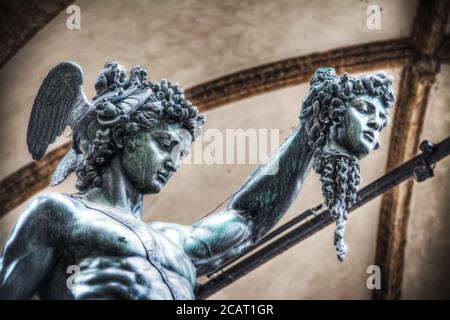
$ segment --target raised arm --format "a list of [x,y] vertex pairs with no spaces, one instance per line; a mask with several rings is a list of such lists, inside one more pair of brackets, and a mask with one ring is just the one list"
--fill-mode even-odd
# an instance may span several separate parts
[[177,237],[197,268],[198,274],[208,273],[216,269],[227,260],[239,254],[250,245],[254,243],[271,229],[285,213],[296,198],[311,167],[312,157],[312,152],[307,142],[307,137],[304,127],[300,124],[282,144],[277,152],[270,157],[265,163],[259,166],[230,200],[225,210],[205,218],[190,226],[183,226],[168,224],[160,224],[165,232],[171,233],[171,237]]
[[0,299],[29,299],[36,293],[43,279],[47,276],[53,265],[55,260],[55,251],[52,238],[53,236],[49,229],[52,207],[52,200],[42,196],[34,199],[21,215],[5,244],[0,260]]

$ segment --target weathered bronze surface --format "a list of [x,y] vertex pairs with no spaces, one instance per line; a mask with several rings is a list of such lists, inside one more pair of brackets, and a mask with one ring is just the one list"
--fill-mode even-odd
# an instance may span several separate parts
[[76,172],[78,194],[47,194],[36,197],[21,215],[6,244],[0,262],[0,298],[29,298],[36,294],[43,299],[192,299],[197,276],[213,271],[257,241],[276,224],[296,198],[311,168],[320,174],[325,202],[336,221],[335,243],[339,260],[343,260],[347,251],[343,237],[348,208],[355,202],[357,187],[360,181],[359,160],[379,146],[379,133],[388,124],[388,114],[394,99],[391,89],[392,79],[383,73],[358,77],[336,75],[333,69],[318,69],[312,79],[309,93],[303,102],[299,124],[271,158],[257,168],[232,197],[223,211],[206,217],[189,226],[160,222],[144,223],[141,219],[143,196],[160,192],[176,171],[182,158],[189,152],[192,141],[200,134],[205,118],[185,97],[181,88],[165,80],[159,82],[147,81],[147,71],[139,67],[133,68],[129,78],[122,66],[115,62],[109,62],[98,76],[95,87],[98,95],[89,103],[82,90],[83,76],[80,66],[72,62],[63,62],[50,71],[36,97],[29,123],[27,142],[34,159],[43,158],[48,146],[69,124],[73,133],[72,147],[56,169],[51,184],[60,184],[71,173]]

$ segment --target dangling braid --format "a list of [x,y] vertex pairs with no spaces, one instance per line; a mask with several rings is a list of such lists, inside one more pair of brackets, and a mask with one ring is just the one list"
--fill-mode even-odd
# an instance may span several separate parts
[[327,146],[316,151],[315,155],[315,159],[313,167],[316,173],[320,174],[320,179],[322,186],[322,192],[325,199],[325,203],[329,209],[330,214],[336,222],[336,228],[334,234],[334,244],[336,248],[338,259],[343,261],[348,250],[344,240],[345,227],[348,216],[347,209],[351,207],[356,201],[357,194],[357,188],[361,180],[359,163],[357,158],[342,153]]

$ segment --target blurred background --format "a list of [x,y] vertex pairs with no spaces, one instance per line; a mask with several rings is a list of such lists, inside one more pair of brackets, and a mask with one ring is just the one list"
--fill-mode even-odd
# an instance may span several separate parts
[[[53,192],[76,192],[74,175],[57,188],[46,187],[52,172],[67,147],[70,131],[50,146],[48,157],[33,163],[26,145],[26,128],[34,97],[47,72],[60,61],[69,60],[77,62],[84,70],[86,96],[93,98],[95,77],[107,60],[117,60],[129,70],[135,65],[146,67],[152,80],[169,79],[186,89],[186,96],[205,112],[207,119],[205,129],[280,129],[280,143],[297,124],[301,102],[308,89],[308,81],[317,67],[334,67],[340,73],[362,74],[381,70],[393,76],[397,105],[391,113],[391,125],[382,132],[381,148],[362,161],[363,186],[383,175],[389,169],[413,157],[420,141],[427,139],[436,143],[450,136],[450,40],[449,7],[447,1],[382,0],[378,1],[344,0],[339,1],[277,0],[214,0],[208,1],[145,0],[77,1],[21,1],[1,3],[0,110],[0,243],[1,247],[22,210],[35,194]],[[350,216],[345,238],[350,251],[344,264],[338,261],[332,244],[333,226],[328,227],[280,255],[211,297],[215,299],[423,299],[450,298],[450,278],[447,273],[450,262],[450,203],[450,156],[437,164],[434,177],[422,183],[408,182],[356,210]],[[144,221],[165,221],[190,224],[202,217],[231,195],[257,165],[228,165],[185,164],[161,194],[145,197]],[[318,176],[311,172],[299,197],[280,224],[323,201]],[[381,265],[382,293],[377,295],[367,287],[368,265]]]

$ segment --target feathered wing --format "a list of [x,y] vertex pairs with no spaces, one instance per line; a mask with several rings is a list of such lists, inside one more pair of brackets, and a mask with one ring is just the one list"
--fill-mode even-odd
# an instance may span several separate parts
[[49,144],[53,143],[57,136],[61,135],[66,126],[70,125],[73,129],[86,111],[90,105],[86,98],[82,88],[83,80],[83,73],[81,68],[77,63],[67,61],[58,64],[50,71],[44,80],[39,90],[34,102],[28,125],[27,136],[27,141],[28,149],[34,160],[39,160],[44,156]]
[[77,167],[83,159],[83,156],[75,151],[74,149],[70,149],[68,153],[64,156],[58,165],[53,174],[51,179],[50,186],[53,187],[59,184],[65,180],[72,172],[74,172]]

